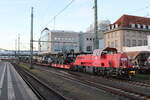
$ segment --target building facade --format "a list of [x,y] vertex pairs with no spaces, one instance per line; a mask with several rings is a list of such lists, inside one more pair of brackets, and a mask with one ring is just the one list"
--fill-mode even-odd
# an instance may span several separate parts
[[87,33],[81,33],[79,36],[80,50],[80,52],[86,52],[91,53],[93,50],[94,37],[94,33],[89,33],[85,32]]
[[74,50],[74,52],[79,52],[79,33],[75,32],[67,31],[51,31],[47,28],[46,28],[41,32],[41,36],[39,40],[39,52],[44,53],[57,53],[61,52],[66,51]]
[[[80,48],[80,52],[83,52],[92,53],[94,49],[94,44],[95,34],[93,33],[86,32],[84,33],[80,33],[79,36],[79,42]],[[99,48],[104,48],[104,39],[99,39]]]
[[104,33],[104,37],[105,47],[113,47],[117,48],[120,52],[122,52],[124,47],[129,47],[142,46],[146,46],[147,44],[147,36],[150,35],[150,18],[140,17],[138,16],[124,15],[118,19],[114,24],[109,25],[109,30]]
[[[109,26],[111,22],[108,20],[101,20],[103,21],[99,21],[98,24],[98,39],[101,40],[99,39],[104,39],[104,32],[108,30],[108,26]],[[94,35],[94,24],[92,24],[87,28],[86,33],[93,33]]]

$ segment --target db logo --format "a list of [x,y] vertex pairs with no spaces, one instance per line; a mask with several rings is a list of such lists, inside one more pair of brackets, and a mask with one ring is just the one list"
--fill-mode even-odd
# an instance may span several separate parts
[[121,61],[127,61],[127,58],[121,58]]

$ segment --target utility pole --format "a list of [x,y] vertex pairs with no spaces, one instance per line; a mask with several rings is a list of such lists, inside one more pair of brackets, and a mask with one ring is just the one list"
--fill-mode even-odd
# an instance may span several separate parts
[[99,44],[98,33],[98,23],[97,10],[97,0],[94,0],[94,31],[95,35],[94,44],[94,49],[98,49],[99,48]]
[[30,45],[30,54],[31,52],[30,57],[30,69],[33,69],[32,58],[33,60],[33,6],[31,9],[31,32]]
[[16,55],[17,47],[17,38],[15,41],[15,58],[17,58],[17,53]]
[[56,17],[54,17],[54,27],[53,25],[54,29],[55,31],[55,25]]
[[20,34],[18,34],[18,63],[20,62],[20,58],[19,60],[20,56]]

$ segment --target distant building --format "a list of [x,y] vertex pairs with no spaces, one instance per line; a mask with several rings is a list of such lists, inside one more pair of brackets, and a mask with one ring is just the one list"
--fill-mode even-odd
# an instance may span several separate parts
[[109,26],[109,30],[104,33],[104,37],[105,47],[114,47],[118,49],[119,51],[123,51],[123,48],[126,47],[131,47],[142,46],[146,46],[148,44],[147,41],[147,36],[150,35],[150,18],[135,16],[128,15],[124,15],[122,16],[114,23],[110,25]]
[[[103,21],[99,21],[98,24],[98,36],[99,40],[104,38],[104,32],[108,30],[108,24],[109,26],[111,22],[108,20],[101,20]],[[86,32],[89,33],[94,33],[94,24],[92,24],[87,28]]]
[[79,39],[80,47],[80,51],[82,52],[86,52],[91,53],[93,51],[93,47],[94,35],[93,33],[82,33],[79,35],[80,41]]
[[[90,33],[86,32],[84,33],[80,33],[79,36],[79,42],[80,48],[80,52],[83,52],[92,53],[94,49],[94,44],[93,46],[94,42],[94,37],[95,39],[94,35],[95,37],[94,33]],[[104,39],[100,39],[99,42],[99,48],[104,48]]]
[[[83,52],[90,52],[88,53],[93,52],[94,47],[93,43],[94,45],[94,40],[95,36],[94,31],[94,25],[92,24],[91,23],[90,27],[88,27],[85,33],[81,33],[80,36],[80,51]],[[100,21],[98,24],[98,34],[99,44],[99,48],[104,48],[104,38],[103,40],[104,36],[104,32],[107,30],[109,23],[110,25],[110,21],[108,20],[102,20],[104,21]]]
[[150,50],[150,35],[147,36],[148,42],[148,46]]
[[63,31],[51,30],[51,31],[47,28],[46,28],[41,32],[41,36],[39,40],[39,52],[42,53],[58,53],[63,51],[67,51],[74,50],[74,52],[79,52],[79,33],[77,32],[67,31]]
[[[101,32],[99,31],[103,32],[107,30],[108,28],[108,26],[111,22],[108,20],[101,20],[103,21],[99,21],[98,24],[98,31]],[[94,30],[94,24],[92,24],[87,28],[86,32],[92,32],[93,34]]]

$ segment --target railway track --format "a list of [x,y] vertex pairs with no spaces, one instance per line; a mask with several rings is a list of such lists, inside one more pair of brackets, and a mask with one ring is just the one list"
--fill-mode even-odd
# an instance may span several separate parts
[[[134,81],[120,80],[112,78],[106,78],[102,77],[94,76],[97,80],[94,80],[92,79],[91,81],[98,83],[100,82],[99,81],[96,81],[99,80],[105,80],[105,82],[108,83],[106,81],[110,81],[113,83],[115,82],[117,84],[118,83],[123,85],[130,86],[126,88],[127,87],[125,87],[120,86],[122,87],[118,86],[119,87],[116,86],[114,84],[113,88],[115,86],[115,89],[116,88],[124,90],[127,92],[131,92],[142,97],[141,99],[144,98],[142,99],[146,99],[150,98],[150,84],[137,81]],[[141,90],[141,92],[138,91],[137,88],[133,90],[132,87],[132,86],[137,87],[143,89],[145,89],[145,92]],[[78,77],[82,77],[82,75],[80,76],[80,74],[72,72],[69,72],[70,74],[78,76]],[[101,82],[99,83],[106,84],[103,82]],[[112,85],[107,84],[107,85],[112,86]],[[88,78],[87,80],[89,80]],[[146,91],[147,90],[149,91]]]
[[35,76],[26,70],[17,66],[18,65],[14,65],[15,68],[20,75],[23,79],[33,91],[37,96],[39,99],[40,100],[64,100],[68,99],[68,98],[62,95],[60,95],[62,94],[58,92],[53,89],[46,84],[42,81],[40,80]]
[[109,83],[109,84],[106,82],[97,82],[96,80],[88,78],[80,77],[80,75],[76,75],[68,73],[65,71],[61,71],[57,72],[49,70],[43,69],[41,69],[41,70],[52,73],[56,75],[60,76],[65,79],[71,81],[76,82],[82,85],[85,85],[91,88],[94,88],[99,90],[103,90],[111,93],[116,95],[123,96],[126,98],[133,100],[145,100],[149,98],[150,98],[150,96],[149,92],[146,92],[134,90],[129,88],[129,87],[127,88],[119,86],[120,87],[118,87],[114,85]]
[[[145,88],[149,88],[150,90],[150,83],[146,82],[138,81],[134,79],[132,80],[120,79],[121,78],[117,79],[119,78],[113,78],[109,77],[111,78],[104,78],[107,80],[112,81],[116,81],[120,83],[126,83],[130,84],[134,86]],[[105,77],[101,77],[99,78],[103,78]]]
[[[106,80],[114,82],[115,81],[119,83],[127,83],[127,84],[130,84],[130,85],[137,86],[137,87],[148,88],[150,89],[150,83],[142,82],[141,81],[134,81],[134,80],[130,80],[130,81],[129,80],[117,79],[117,78],[105,78],[100,76],[99,78],[105,79]],[[77,76],[80,76],[78,74],[76,74]],[[75,74],[74,74],[75,75]]]
[[[116,79],[116,78],[109,78],[110,79],[104,78],[105,77],[99,76],[97,78],[101,78],[101,79],[104,79],[109,81],[117,81],[117,82],[123,82],[123,83],[127,83],[138,87],[137,87],[150,88],[150,84],[149,83],[145,83],[140,81],[128,81],[128,80],[122,80],[122,79],[120,80],[120,79]],[[75,73],[71,71],[69,73],[73,75],[80,77],[81,76],[80,72],[79,73]],[[63,71],[60,71],[64,73],[64,75],[66,70],[64,70],[62,69]],[[47,68],[49,68],[48,66]],[[67,72],[69,71],[67,70]],[[46,68],[46,67],[45,67]],[[54,68],[55,69],[55,68]],[[61,70],[61,69],[60,70]],[[68,74],[68,73],[67,73]]]
[[150,90],[150,84],[142,82],[134,81],[129,81],[129,83],[137,86],[141,86],[147,88],[149,88]]

